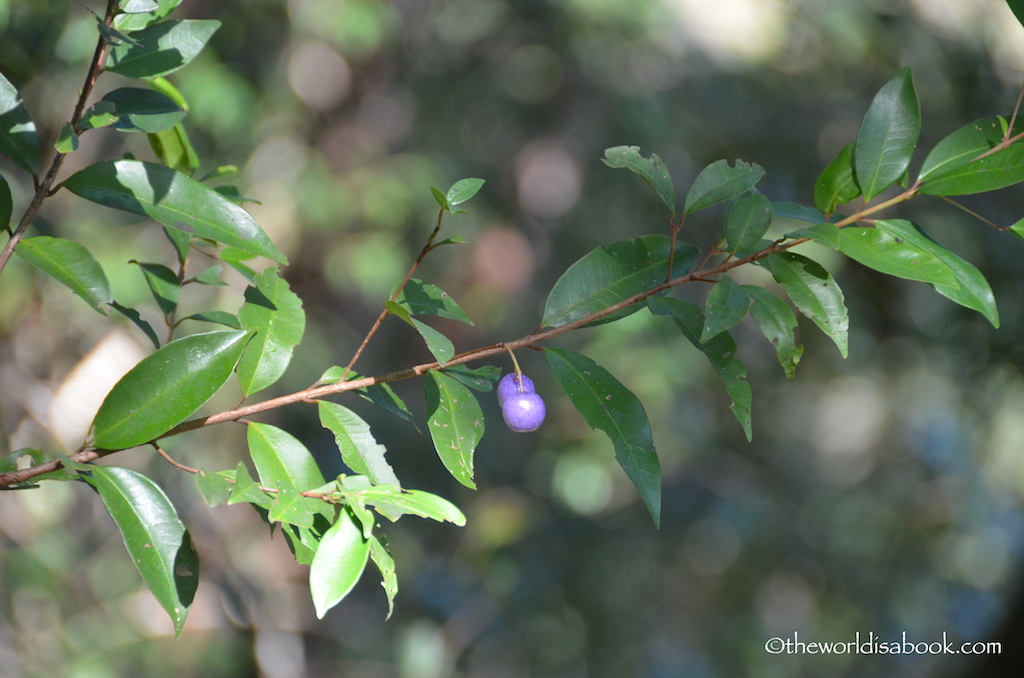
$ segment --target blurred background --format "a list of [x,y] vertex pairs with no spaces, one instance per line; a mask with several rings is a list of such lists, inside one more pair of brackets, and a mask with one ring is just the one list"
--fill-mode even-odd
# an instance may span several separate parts
[[[899,209],[990,277],[1003,321],[999,330],[923,285],[887,278],[819,249],[810,249],[845,288],[852,322],[848,360],[804,318],[798,334],[806,349],[795,380],[787,383],[770,346],[748,320],[734,330],[753,390],[753,443],[746,442],[717,375],[671,324],[645,313],[557,340],[598,360],[638,395],[648,411],[665,474],[663,526],[656,530],[601,433],[588,430],[535,352],[518,356],[549,405],[548,422],[535,434],[511,434],[491,397],[482,397],[488,430],[476,454],[477,493],[452,481],[420,431],[354,398],[341,400],[367,419],[404,484],[453,499],[469,516],[465,529],[409,517],[386,527],[401,586],[392,619],[373,567],[344,602],[318,622],[309,599],[307,572],[247,505],[207,509],[192,481],[143,449],[107,460],[151,473],[166,488],[192,532],[203,565],[200,588],[181,640],[143,585],[98,497],[82,485],[50,482],[35,490],[0,493],[0,672],[3,676],[353,678],[943,676],[1018,675],[1024,643],[1024,376],[1024,243],[927,196]],[[665,209],[639,177],[600,163],[604,148],[627,143],[662,157],[682,196],[703,166],[721,158],[758,162],[769,172],[759,187],[769,198],[811,204],[816,174],[851,140],[874,93],[903,66],[912,66],[925,120],[915,170],[932,144],[973,119],[1011,113],[1024,76],[1024,30],[999,0],[186,0],[172,18],[215,18],[224,23],[200,58],[171,77],[192,107],[185,123],[206,170],[236,163],[250,211],[292,261],[284,275],[305,303],[308,330],[285,377],[259,399],[307,387],[330,365],[345,364],[429,234],[438,209],[428,189],[472,175],[488,181],[464,214],[446,219],[445,237],[461,233],[470,244],[431,253],[417,275],[451,293],[477,324],[436,323],[461,350],[520,337],[536,328],[547,291],[568,265],[596,246],[667,229]],[[0,425],[7,448],[76,449],[106,388],[148,351],[146,338],[123,318],[102,319],[65,289],[14,258],[0,281]],[[0,70],[19,87],[49,149],[70,114],[96,40],[95,21],[80,1],[0,0]],[[134,258],[173,265],[174,254],[159,228],[61,193],[47,202],[32,232],[76,239],[98,256],[120,302],[160,322]],[[849,641],[872,632],[882,641],[1003,641],[1001,657],[768,654],[765,641],[798,631],[801,641]],[[167,441],[168,452],[192,467],[231,468],[246,455],[243,426],[225,425]],[[430,360],[412,328],[388,320],[356,368],[375,375]],[[331,475],[341,471],[334,442],[310,406],[292,406],[261,417],[303,439]],[[152,160],[145,137],[101,130],[86,134],[61,174],[128,152]],[[961,202],[1004,227],[1024,216],[1018,187]],[[186,289],[183,309],[237,311],[244,280],[226,275],[232,287]],[[720,237],[720,210],[688,218],[682,237],[705,249]],[[0,157],[20,216],[32,182]],[[423,427],[422,385],[416,380],[394,384]],[[206,409],[228,408],[239,395],[228,387]],[[95,96],[130,82],[107,74]],[[703,304],[706,287],[676,293]],[[760,271],[736,271],[738,280],[763,282]]]

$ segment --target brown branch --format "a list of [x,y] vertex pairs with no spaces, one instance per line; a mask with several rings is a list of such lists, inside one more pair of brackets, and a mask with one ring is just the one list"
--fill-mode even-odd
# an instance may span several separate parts
[[194,475],[199,473],[199,470],[187,466],[178,462],[168,455],[169,454],[159,446],[152,442],[152,445],[159,455],[166,460],[166,461],[179,470],[190,473]]
[[[9,239],[0,255],[0,273],[4,269],[18,244],[37,213],[43,201],[52,195],[51,189],[65,157],[65,154],[58,152],[54,157],[43,181],[38,183],[34,173],[35,192],[18,226]],[[70,123],[74,130],[83,115],[88,98],[102,69],[106,44],[101,34],[99,39],[81,92],[75,107]],[[117,0],[108,0],[105,23],[110,25],[117,11]]]

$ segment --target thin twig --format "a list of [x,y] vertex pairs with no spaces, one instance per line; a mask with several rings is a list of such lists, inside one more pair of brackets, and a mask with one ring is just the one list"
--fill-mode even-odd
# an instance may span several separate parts
[[173,466],[178,469],[195,475],[199,473],[199,470],[190,467],[180,463],[175,460],[164,450],[158,445],[152,442],[152,445],[159,455],[165,459],[169,463]]
[[937,196],[948,203],[970,215],[988,225],[998,230],[1009,230],[1008,227],[999,226],[999,225],[986,218],[963,205],[945,196]]

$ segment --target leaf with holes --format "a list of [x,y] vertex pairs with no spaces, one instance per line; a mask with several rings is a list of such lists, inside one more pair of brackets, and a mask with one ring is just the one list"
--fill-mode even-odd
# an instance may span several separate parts
[[475,450],[484,432],[483,414],[478,403],[471,390],[454,378],[431,369],[427,374],[424,383],[428,429],[439,457],[453,477],[468,488],[475,489],[473,478],[473,459]]
[[782,252],[771,255],[759,263],[771,272],[775,280],[784,286],[790,299],[799,310],[818,325],[821,330],[835,342],[844,358],[848,356],[848,342],[849,320],[843,293],[830,274],[818,263],[801,255],[789,252]]
[[773,293],[761,287],[744,284],[743,289],[751,299],[750,314],[764,335],[772,344],[776,351],[778,360],[789,380],[795,376],[795,371],[803,353],[803,346],[796,344],[794,331],[797,326],[797,321],[793,312],[785,302]]
[[642,157],[639,146],[617,146],[605,150],[605,157],[601,160],[610,167],[617,168],[626,168],[641,176],[655,191],[658,196],[674,215],[675,211],[675,195],[673,182],[670,173],[662,160],[653,153],[649,159]]

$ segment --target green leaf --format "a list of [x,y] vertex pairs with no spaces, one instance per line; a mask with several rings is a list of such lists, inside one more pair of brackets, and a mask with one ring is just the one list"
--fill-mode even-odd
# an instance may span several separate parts
[[764,335],[772,344],[776,350],[778,361],[783,368],[788,379],[792,379],[795,375],[796,368],[803,354],[803,346],[796,344],[794,331],[797,326],[797,321],[793,312],[785,302],[773,293],[761,287],[744,284],[743,288],[751,299],[750,314]]
[[473,369],[469,368],[465,365],[458,365],[442,369],[443,373],[453,377],[472,389],[483,392],[489,392],[493,390],[495,383],[502,377],[501,368],[497,366],[488,365]]
[[166,16],[175,8],[180,4],[182,0],[156,0],[157,9],[151,12],[143,13],[126,13],[115,16],[113,22],[113,26],[119,30],[128,31],[133,31],[141,29],[161,19]]
[[96,448],[113,450],[133,447],[157,438],[190,415],[211,397],[229,378],[250,334],[246,331],[226,330],[188,336],[171,342],[143,359],[118,382],[104,400],[92,424],[92,443]]
[[230,185],[220,186],[213,189],[232,202],[240,205],[249,202],[262,205],[262,201],[247,197],[241,194],[236,186]]
[[99,101],[84,113],[78,124],[78,130],[85,130],[105,127],[111,125],[119,119],[116,111],[116,107],[112,102],[106,101]]
[[766,233],[773,219],[773,211],[772,204],[769,199],[757,193],[741,195],[729,212],[726,223],[725,233],[728,244],[728,251],[733,252],[746,250],[757,244]]
[[814,224],[825,222],[825,218],[823,214],[814,208],[807,207],[791,201],[777,201],[772,203],[773,211],[773,217],[776,219],[787,219],[806,222]]
[[223,325],[235,329],[242,329],[239,321],[237,317],[230,313],[222,311],[212,311],[193,314],[185,317],[178,321],[179,325],[183,320],[194,320],[213,323]]
[[1007,187],[1024,181],[1024,144],[1018,143],[985,157],[960,165],[950,162],[947,169],[937,170],[929,174],[928,180],[923,181],[919,189],[921,193],[929,195],[946,196],[966,195],[992,191]]
[[791,301],[802,313],[816,323],[822,331],[834,341],[845,359],[848,354],[848,337],[849,321],[843,293],[830,274],[816,262],[805,257],[791,252],[782,252],[771,255],[760,263],[771,272],[775,280],[784,286]]
[[131,37],[141,45],[121,44],[111,51],[106,67],[107,71],[134,78],[150,78],[169,74],[188,64],[200,52],[216,30],[220,27],[220,22],[215,20],[184,20],[163,22],[134,32]]
[[179,264],[184,264],[188,257],[191,243],[191,234],[173,227],[161,226],[164,234],[174,247],[178,257]]
[[312,508],[321,502],[302,496],[292,484],[286,480],[279,480],[276,485],[278,492],[269,510],[268,517],[271,522],[275,521],[312,529],[314,520]]
[[801,229],[786,234],[786,238],[812,238],[816,243],[837,251],[840,249],[841,239],[841,235],[840,230],[834,224],[828,223],[820,223],[813,227]]
[[450,340],[441,333],[428,325],[412,317],[404,307],[392,301],[386,301],[385,306],[390,313],[402,319],[416,329],[421,335],[430,351],[442,367],[455,355],[454,346]]
[[204,175],[200,180],[206,182],[226,177],[236,177],[240,175],[240,171],[238,167],[234,165],[222,165]]
[[309,582],[311,594],[318,619],[322,619],[328,610],[333,607],[347,595],[358,581],[367,563],[370,547],[368,541],[363,538],[362,531],[349,510],[345,509],[340,512],[337,521],[323,536],[310,566]]
[[229,286],[220,277],[222,267],[219,263],[191,277],[190,281],[200,284],[211,286]]
[[24,457],[28,458],[27,466],[34,466],[44,463],[45,457],[42,451],[30,448],[22,448],[0,458],[0,473],[8,473],[19,469],[18,460]]
[[[384,410],[405,420],[417,428],[411,413],[401,398],[397,396],[386,382],[355,390],[356,394]],[[336,366],[328,369],[318,381],[318,383],[327,384],[336,383],[341,380],[344,368]],[[360,374],[350,370],[348,374],[348,381],[360,378]]]
[[740,322],[745,316],[751,305],[751,300],[740,285],[727,276],[722,276],[718,282],[714,285],[708,297],[706,307],[706,320],[699,341],[705,343],[718,334],[727,330]]
[[119,6],[120,10],[125,13],[135,14],[155,11],[159,9],[159,4],[154,0],[119,0]]
[[371,536],[369,541],[370,557],[378,568],[382,576],[382,585],[386,594],[389,608],[385,621],[391,617],[393,610],[393,602],[398,590],[398,583],[394,561],[390,554],[380,540]]
[[5,229],[9,227],[13,209],[13,204],[12,195],[8,183],[4,177],[0,174],[0,229]]
[[141,43],[135,40],[124,33],[106,24],[103,18],[90,8],[87,8],[94,17],[97,23],[97,28],[104,42],[111,46],[117,46],[122,44],[122,41],[134,46],[141,46]]
[[432,370],[427,373],[424,383],[427,412],[428,429],[437,453],[451,475],[465,486],[475,490],[473,479],[473,464],[474,452],[484,432],[484,418],[478,402],[469,389],[453,377]]
[[175,311],[180,297],[180,284],[176,273],[167,267],[160,264],[148,263],[141,263],[135,260],[130,260],[129,263],[137,264],[142,271],[155,301],[163,314],[168,317]]
[[670,173],[660,158],[653,153],[649,159],[642,157],[639,146],[617,146],[605,150],[604,164],[614,168],[626,168],[643,177],[654,189],[658,196],[674,215],[675,211],[675,195],[673,182]]
[[128,87],[116,89],[106,94],[101,101],[113,104],[118,117],[112,128],[126,132],[158,133],[170,129],[184,117],[185,111],[166,95],[149,89]]
[[466,522],[464,514],[452,503],[436,495],[421,490],[405,490],[395,485],[377,485],[357,492],[365,503],[375,506],[381,513],[393,521],[403,514],[413,515],[441,522],[447,521],[459,526],[464,526]]
[[325,482],[322,474],[314,458],[307,448],[297,439],[285,431],[269,424],[250,422],[247,428],[247,439],[250,455],[256,468],[261,484],[266,487],[276,487],[279,482],[286,481],[300,491],[309,491],[322,486]]
[[[269,510],[273,501],[253,480],[243,462],[239,461],[234,474],[235,483],[227,503],[231,505],[239,503],[250,503],[257,507]],[[268,522],[271,522],[267,516]]]
[[442,210],[446,210],[451,211],[451,206],[450,206],[444,193],[439,189],[435,187],[431,186],[430,189],[435,199],[438,203]]
[[[569,267],[552,288],[544,308],[542,326],[557,327],[571,323],[649,289],[666,281],[671,238],[661,235],[649,235],[631,240],[603,246],[591,251]],[[674,255],[672,277],[688,270],[699,251],[691,245],[679,242]],[[636,312],[641,306],[633,305],[595,321],[594,325],[609,322]]]
[[445,292],[435,285],[413,278],[408,281],[398,296],[394,301],[408,311],[411,316],[426,315],[432,315],[460,321],[473,326],[472,321],[459,305]]
[[148,134],[148,139],[153,150],[164,166],[191,175],[198,169],[199,159],[182,124],[178,123],[168,130],[161,132]]
[[457,235],[452,237],[436,243],[432,246],[435,248],[445,245],[454,244],[468,244],[462,235]]
[[874,227],[846,227],[839,230],[840,239],[839,246],[840,251],[866,266],[887,274],[908,279],[950,286],[957,289],[959,284],[949,267],[922,245],[927,239],[917,231],[908,220],[877,220]]
[[599,429],[605,432],[613,442],[617,460],[636,488],[651,514],[656,526],[660,526],[662,477],[660,464],[654,445],[646,413],[639,399],[606,370],[588,357],[564,349],[546,348],[545,353],[550,367],[569,398],[591,428]]
[[292,292],[287,282],[278,276],[278,268],[274,265],[255,277],[256,287],[248,287],[245,292],[245,302],[237,314],[243,330],[255,330],[255,335],[246,347],[238,364],[237,371],[243,394],[247,396],[269,387],[281,377],[290,362],[294,349],[302,339],[305,327],[305,316],[300,298]]
[[16,88],[0,72],[0,152],[8,157],[24,170],[34,174],[39,162],[39,142],[35,125]]
[[367,476],[373,484],[400,484],[392,468],[385,459],[386,447],[379,444],[373,436],[368,424],[349,409],[330,401],[319,401],[318,408],[321,424],[333,433],[344,463],[355,473]]
[[1024,24],[1024,0],[1007,0],[1008,5],[1020,23]]
[[906,67],[883,87],[874,98],[863,120],[854,148],[854,169],[857,183],[866,200],[871,199],[897,182],[908,168],[921,131],[921,112],[910,68]]
[[[971,164],[976,172],[979,168],[973,161],[979,156],[998,146],[1003,141],[1005,121],[998,116],[975,121],[960,128],[937,143],[923,163],[917,180],[927,185],[930,180],[949,175]],[[1024,120],[1016,119],[1012,136],[1024,131]],[[1005,149],[994,154],[1004,153],[1009,149]]]
[[137,310],[133,308],[125,307],[115,301],[111,301],[110,306],[132,321],[150,340],[156,349],[160,348],[160,341],[149,322],[141,318]]
[[743,428],[748,441],[752,440],[751,417],[752,394],[750,386],[746,379],[746,369],[743,363],[736,357],[737,347],[729,332],[720,333],[706,343],[700,341],[704,323],[704,315],[697,306],[688,302],[672,298],[649,298],[648,304],[652,312],[658,315],[670,315],[687,339],[707,356],[709,360],[724,382],[727,392],[731,399],[730,409]]
[[751,188],[764,176],[765,172],[759,165],[747,163],[737,159],[734,167],[730,168],[726,160],[719,160],[706,167],[698,176],[687,195],[683,214],[689,214],[722,202]]
[[248,213],[203,184],[173,170],[156,164],[127,160],[101,162],[90,166],[69,177],[63,185],[77,195],[102,205],[149,217],[165,225],[261,255],[284,265],[287,260]]
[[78,149],[79,145],[79,141],[78,136],[70,123],[65,123],[60,130],[57,141],[54,146],[55,150],[59,153],[65,154],[70,153]]
[[229,499],[234,486],[234,472],[213,473],[201,467],[196,475],[196,484],[205,501],[211,508],[226,503]]
[[65,285],[94,309],[105,315],[109,312],[104,306],[112,304],[113,298],[109,282],[101,266],[94,256],[83,245],[67,240],[45,236],[39,236],[22,240],[16,246],[16,253],[33,266]]
[[106,509],[121,532],[126,548],[150,591],[170,616],[175,628],[176,637],[180,635],[199,582],[199,562],[189,534],[167,496],[152,480],[134,471],[117,467],[95,466],[92,470],[92,481]]
[[454,206],[466,202],[474,196],[478,192],[485,182],[485,180],[476,178],[467,178],[456,182],[451,187],[445,196],[448,206]]
[[[816,206],[821,212],[831,214],[835,211],[837,205],[844,204],[856,198],[861,194],[861,190],[855,178],[854,169],[854,150],[855,142],[851,142],[841,150],[837,157],[824,169],[817,179],[814,186],[814,201]],[[823,216],[816,219],[808,219],[813,223],[819,223],[825,220]]]

